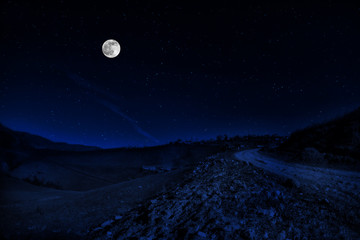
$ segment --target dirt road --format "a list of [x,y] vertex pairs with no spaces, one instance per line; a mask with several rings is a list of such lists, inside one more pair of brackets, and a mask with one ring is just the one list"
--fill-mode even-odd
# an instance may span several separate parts
[[263,169],[284,177],[291,178],[297,186],[309,186],[314,190],[332,197],[336,198],[336,199],[356,201],[360,204],[360,173],[356,172],[323,168],[309,166],[300,164],[283,162],[271,157],[265,155],[258,151],[260,149],[250,149],[252,150],[247,150],[236,153],[235,156],[238,160],[245,161]]

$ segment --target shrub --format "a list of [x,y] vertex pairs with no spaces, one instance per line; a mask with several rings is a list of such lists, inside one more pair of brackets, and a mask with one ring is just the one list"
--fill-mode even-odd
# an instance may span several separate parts
[[305,148],[302,152],[302,160],[306,162],[319,163],[325,162],[324,161],[324,154],[320,153],[317,149],[313,148]]
[[42,180],[41,180],[36,176],[32,177],[28,177],[23,180],[34,185],[39,186],[45,187],[52,188],[60,190],[62,189],[62,187],[54,183],[50,182],[46,182]]

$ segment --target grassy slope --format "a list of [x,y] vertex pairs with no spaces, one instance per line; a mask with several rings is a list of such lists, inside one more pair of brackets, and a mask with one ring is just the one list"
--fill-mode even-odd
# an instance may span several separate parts
[[43,236],[54,238],[65,239],[73,238],[78,239],[80,234],[82,236],[89,227],[104,221],[109,216],[113,216],[118,215],[136,206],[141,202],[170,187],[175,185],[182,180],[182,177],[187,169],[177,169],[179,170],[144,177],[104,187],[82,192],[72,191],[56,190],[32,185],[16,179],[3,176],[1,180],[2,184],[1,190],[0,207],[1,214],[0,223],[0,236],[24,239],[30,236],[35,239],[42,239]]

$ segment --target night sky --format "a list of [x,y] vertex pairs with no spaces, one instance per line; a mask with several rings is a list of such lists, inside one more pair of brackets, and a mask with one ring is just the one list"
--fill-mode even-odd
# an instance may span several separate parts
[[[103,1],[96,3],[73,1],[27,1],[3,1],[0,8],[1,35],[0,48],[1,59],[0,86],[0,122],[13,129],[40,135],[55,141],[99,146],[106,148],[128,146],[145,146],[162,144],[179,139],[209,139],[221,134],[236,135],[259,134],[273,134],[286,135],[297,129],[333,118],[360,106],[360,6],[339,4],[330,0],[317,5],[269,3],[245,5],[239,2],[217,1],[215,5],[205,1],[180,2],[176,4],[134,1]],[[106,39],[115,39],[121,44],[121,51],[118,57],[111,59],[104,56],[100,48]]]

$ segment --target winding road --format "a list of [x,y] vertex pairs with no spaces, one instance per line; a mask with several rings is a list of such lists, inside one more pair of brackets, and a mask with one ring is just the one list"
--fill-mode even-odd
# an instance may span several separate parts
[[311,186],[314,190],[323,192],[336,198],[345,198],[349,199],[349,197],[353,200],[360,202],[360,173],[358,172],[339,170],[324,168],[309,166],[301,164],[284,162],[265,155],[259,152],[259,149],[252,149],[235,153],[234,157],[239,160],[250,163],[255,166],[284,177],[292,179],[297,186]]

